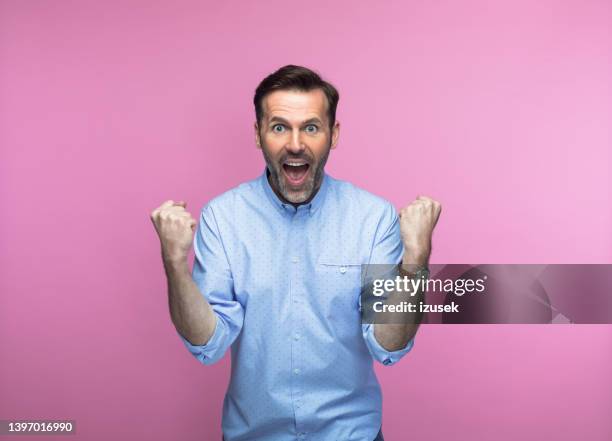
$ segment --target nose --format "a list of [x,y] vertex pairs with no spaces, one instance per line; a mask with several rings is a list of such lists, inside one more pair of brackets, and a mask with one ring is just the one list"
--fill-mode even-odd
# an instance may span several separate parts
[[286,146],[286,149],[290,152],[294,154],[299,154],[305,150],[305,146],[302,141],[300,134],[300,129],[296,130],[292,130],[291,137],[289,141]]

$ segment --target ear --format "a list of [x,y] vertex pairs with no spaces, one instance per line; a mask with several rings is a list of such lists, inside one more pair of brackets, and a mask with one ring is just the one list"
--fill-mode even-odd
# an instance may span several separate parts
[[340,121],[336,120],[332,129],[331,136],[331,147],[329,148],[334,149],[336,146],[339,138],[340,130]]
[[261,149],[261,141],[260,137],[258,124],[257,121],[254,123],[255,141],[257,148]]

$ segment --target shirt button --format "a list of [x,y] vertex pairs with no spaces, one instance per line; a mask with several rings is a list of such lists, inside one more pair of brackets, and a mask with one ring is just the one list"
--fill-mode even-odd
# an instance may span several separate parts
[[344,274],[345,272],[346,274],[347,268],[344,266],[343,266],[340,268],[340,272]]
[[300,337],[299,333],[296,333],[294,336],[294,340],[296,340],[296,341],[300,339]]
[[294,257],[290,260],[294,263],[298,263],[299,262],[299,258],[298,257]]
[[296,368],[297,369],[293,369],[295,370],[293,371],[295,375],[299,375],[300,373],[300,369]]

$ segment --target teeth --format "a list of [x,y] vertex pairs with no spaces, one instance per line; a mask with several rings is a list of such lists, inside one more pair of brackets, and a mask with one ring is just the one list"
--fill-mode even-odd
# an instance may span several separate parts
[[306,164],[307,163],[301,163],[289,162],[285,162],[286,165],[295,167],[300,166],[302,166]]

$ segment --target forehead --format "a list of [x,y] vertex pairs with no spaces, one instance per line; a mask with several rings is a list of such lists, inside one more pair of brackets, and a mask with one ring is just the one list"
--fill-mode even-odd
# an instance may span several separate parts
[[262,107],[264,114],[264,118],[270,119],[275,116],[281,117],[290,121],[294,120],[299,121],[317,117],[323,121],[327,121],[327,99],[324,93],[321,89],[314,89],[308,92],[293,90],[283,90],[275,91],[265,96],[262,102]]

